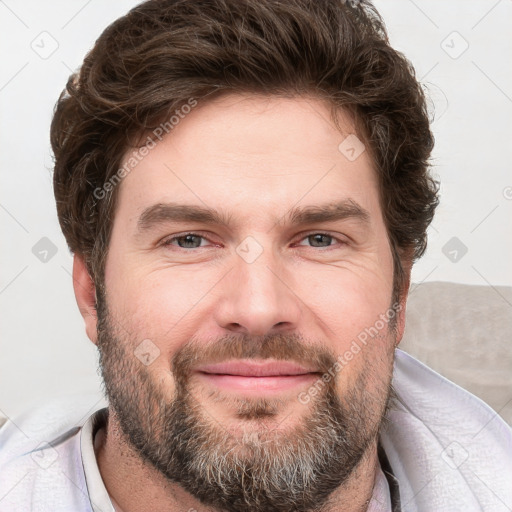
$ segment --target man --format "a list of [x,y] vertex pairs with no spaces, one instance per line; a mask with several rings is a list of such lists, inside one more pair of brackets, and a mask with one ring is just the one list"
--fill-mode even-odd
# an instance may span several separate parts
[[512,432],[481,402],[396,348],[402,337],[411,265],[426,249],[426,232],[437,204],[437,186],[428,173],[428,160],[433,144],[422,91],[407,60],[389,46],[383,23],[369,2],[292,0],[149,0],[106,28],[59,100],[50,132],[55,161],[54,187],[60,223],[74,257],[74,289],[90,340],[97,345],[108,407],[91,413],[83,424],[72,423],[62,411],[36,412],[0,429],[0,510],[103,511],[314,511],[511,510]]

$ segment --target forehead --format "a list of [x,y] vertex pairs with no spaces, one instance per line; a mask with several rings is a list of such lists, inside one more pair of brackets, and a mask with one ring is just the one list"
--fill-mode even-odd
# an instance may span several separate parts
[[167,125],[168,132],[141,158],[134,159],[138,150],[126,152],[122,164],[129,171],[122,181],[116,215],[127,216],[134,222],[151,206],[168,202],[194,205],[222,209],[227,216],[234,212],[234,219],[240,221],[271,216],[274,221],[292,207],[331,203],[347,200],[360,204],[371,213],[378,208],[378,190],[376,177],[370,156],[354,133],[355,129],[350,116],[344,112],[339,112],[339,131],[332,122],[330,106],[323,101],[309,97],[280,98],[255,95],[229,94],[194,107],[176,115]]

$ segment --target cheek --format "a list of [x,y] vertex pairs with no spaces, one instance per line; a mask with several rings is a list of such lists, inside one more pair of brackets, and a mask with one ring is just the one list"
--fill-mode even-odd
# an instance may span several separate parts
[[320,331],[314,330],[315,338],[325,340],[337,360],[338,364],[333,370],[340,390],[358,386],[358,377],[364,374],[368,377],[366,389],[370,396],[380,397],[387,386],[392,369],[394,337],[390,330],[390,322],[396,314],[391,308],[393,272],[391,255],[387,261],[385,256],[376,263],[355,265],[318,272],[303,290],[305,300]]
[[[216,280],[204,273],[200,276],[191,269],[167,269],[144,273],[139,269],[133,267],[130,271],[117,274],[111,271],[108,284],[110,312],[136,346],[145,340],[150,340],[151,343],[145,342],[150,348],[153,343],[158,349],[160,356],[155,362],[155,366],[168,368],[170,357],[179,347],[193,335],[199,324],[198,315],[203,303]],[[128,280],[125,275],[131,276]]]
[[382,328],[382,322],[378,322],[381,315],[389,314],[392,292],[392,271],[384,273],[380,267],[351,265],[346,267],[320,271],[311,274],[302,286],[302,291],[297,293],[304,301],[317,317],[324,321],[326,330],[323,334],[330,339],[334,337],[340,349],[359,334],[377,323],[377,327]]

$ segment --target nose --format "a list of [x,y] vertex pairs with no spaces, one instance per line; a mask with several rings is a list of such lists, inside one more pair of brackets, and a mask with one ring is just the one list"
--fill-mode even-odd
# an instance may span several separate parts
[[215,311],[215,319],[219,327],[228,331],[258,336],[297,329],[302,310],[301,301],[293,289],[293,279],[290,272],[286,271],[282,262],[268,251],[264,251],[256,261],[249,263],[240,258],[236,257],[234,267],[226,277]]

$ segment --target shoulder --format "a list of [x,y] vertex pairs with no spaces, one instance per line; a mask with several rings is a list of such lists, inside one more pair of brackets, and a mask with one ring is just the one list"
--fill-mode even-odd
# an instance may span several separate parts
[[80,450],[80,433],[81,427],[88,417],[104,405],[103,399],[98,402],[98,397],[91,402],[92,396],[85,396],[54,400],[15,417],[7,419],[0,429],[0,494],[3,498],[0,502],[0,511],[28,510],[37,505],[37,511],[59,512],[71,509],[82,512],[90,511],[90,503],[85,483]]
[[410,510],[422,510],[437,504],[436,510],[464,509],[469,510],[510,510],[512,503],[512,430],[499,414],[478,398],[447,379],[403,351],[397,350],[393,378],[393,388],[395,397],[386,417],[381,434],[382,443],[399,482],[402,499],[417,504]]

